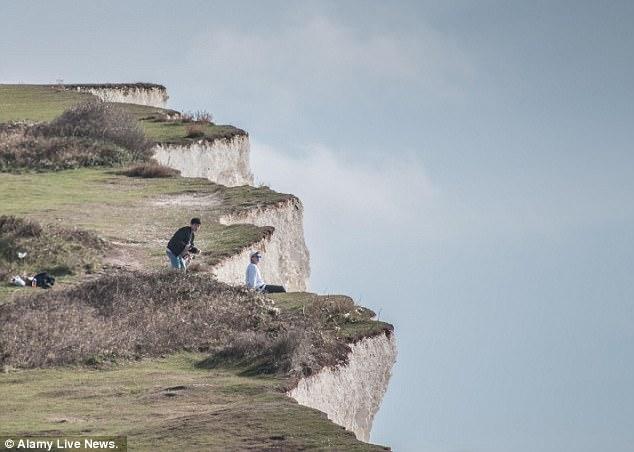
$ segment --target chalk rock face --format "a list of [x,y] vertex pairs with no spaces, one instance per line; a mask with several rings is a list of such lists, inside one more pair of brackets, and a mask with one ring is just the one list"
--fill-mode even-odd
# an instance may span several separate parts
[[309,261],[309,253],[304,240],[303,223],[303,207],[300,200],[294,197],[289,200],[273,206],[251,209],[236,215],[228,215],[221,218],[220,222],[224,224],[254,224],[258,226],[271,226],[275,229],[270,238],[265,239],[240,253],[225,260],[214,268],[216,276],[219,280],[231,284],[244,284],[246,269],[249,262],[249,254],[251,250],[261,250],[264,256],[259,265],[264,281],[270,284],[281,284],[289,291],[305,291],[309,289],[310,266]]
[[231,138],[216,139],[210,142],[205,140],[187,145],[165,144],[157,144],[154,148],[154,157],[159,163],[181,171],[181,175],[185,177],[197,177],[206,178],[216,183],[228,186],[253,185],[253,175],[250,170],[249,157],[250,149],[248,135],[237,135]]
[[70,85],[69,88],[77,91],[88,92],[106,102],[113,102],[137,104],[161,108],[166,108],[168,97],[167,91],[165,87],[158,85],[127,84],[87,85]]
[[352,345],[348,364],[336,367],[327,367],[314,375],[300,380],[297,387],[288,392],[289,396],[295,399],[300,404],[314,408],[326,413],[329,419],[355,433],[357,439],[368,442],[374,417],[378,410],[388,386],[392,368],[396,360],[397,351],[393,331],[364,339]]

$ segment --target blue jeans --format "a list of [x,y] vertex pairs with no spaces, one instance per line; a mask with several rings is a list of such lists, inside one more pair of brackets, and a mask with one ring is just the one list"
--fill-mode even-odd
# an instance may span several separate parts
[[171,251],[172,250],[167,249],[166,252],[167,255],[170,260],[171,267],[174,269],[186,271],[186,264],[183,258],[179,256],[174,255]]

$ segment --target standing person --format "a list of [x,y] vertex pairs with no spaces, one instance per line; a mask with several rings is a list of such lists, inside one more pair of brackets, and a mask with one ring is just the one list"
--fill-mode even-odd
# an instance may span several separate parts
[[279,293],[286,292],[285,287],[278,285],[272,285],[266,284],[262,278],[259,267],[257,265],[262,257],[259,251],[255,251],[250,254],[250,262],[247,267],[246,274],[246,283],[247,287],[262,293]]
[[200,218],[192,218],[190,222],[190,226],[186,226],[181,228],[176,231],[168,243],[166,253],[169,258],[171,267],[175,269],[185,271],[187,266],[184,257],[190,253],[196,255],[199,251],[194,245],[195,232],[200,228],[201,222]]

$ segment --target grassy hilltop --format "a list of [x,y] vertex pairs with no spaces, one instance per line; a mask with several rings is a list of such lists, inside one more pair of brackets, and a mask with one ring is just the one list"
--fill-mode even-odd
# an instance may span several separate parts
[[[0,85],[0,123],[12,121],[50,121],[62,114],[68,108],[79,103],[94,100],[94,96],[89,93],[63,89],[59,87],[42,85]],[[188,126],[192,126],[192,121],[183,118],[179,112],[172,110],[141,105],[117,103],[117,105],[131,114],[136,118],[150,140],[157,142],[171,144],[185,144],[202,139],[211,140],[222,138],[230,138],[237,135],[246,135],[245,131],[230,125],[219,125],[212,123],[201,124],[195,137],[188,137]]]
[[[208,273],[213,265],[273,233],[271,228],[248,225],[221,225],[217,220],[223,214],[288,200],[292,195],[275,192],[266,187],[226,187],[201,179],[179,177],[144,178],[127,176],[128,165],[147,165],[146,161],[78,165],[72,169],[12,168],[10,158],[0,175],[0,360],[5,372],[0,375],[0,434],[98,434],[127,435],[130,450],[300,450],[313,448],[337,450],[381,450],[385,448],[363,443],[318,411],[299,405],[283,394],[296,379],[345,360],[348,342],[393,330],[391,325],[372,320],[374,313],[355,304],[349,297],[293,293],[266,297],[216,282]],[[44,85],[0,85],[0,149],[12,156],[14,142],[35,156],[42,142],[54,160],[62,156],[66,164],[84,151],[101,151],[105,145],[124,153],[125,146],[92,136],[56,138],[50,125],[72,106],[95,99],[90,94]],[[170,110],[127,104],[115,105],[131,116],[149,143],[184,143],[246,134],[238,128],[194,121],[196,137],[192,137],[192,121]],[[184,276],[166,272],[165,243],[173,231],[194,216],[202,217],[204,223],[196,242],[204,252],[197,262],[197,270]],[[59,277],[54,289],[13,288],[4,283],[13,274],[46,269]],[[18,250],[29,251],[24,260],[15,257]],[[23,120],[27,125],[3,124]]]

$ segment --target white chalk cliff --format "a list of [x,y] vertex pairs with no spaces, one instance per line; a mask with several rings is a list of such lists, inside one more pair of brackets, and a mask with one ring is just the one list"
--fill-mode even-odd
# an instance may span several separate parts
[[197,177],[206,178],[216,183],[228,186],[253,185],[253,177],[249,164],[249,140],[247,135],[237,135],[231,138],[216,139],[212,141],[202,140],[189,144],[157,144],[154,148],[154,157],[159,163],[179,170],[184,177]]
[[[387,387],[396,355],[396,344],[393,331],[387,331],[374,336],[364,338],[351,345],[347,364],[324,368],[314,375],[300,380],[295,388],[288,392],[298,403],[321,410],[334,422],[353,432],[361,441],[368,441],[374,417],[378,410]],[[310,266],[309,253],[304,240],[303,223],[303,207],[299,198],[294,197],[276,205],[252,208],[237,214],[226,215],[218,220],[225,225],[249,223],[259,226],[271,226],[275,229],[270,235],[233,256],[222,261],[214,267],[214,273],[220,281],[240,285],[244,284],[246,267],[250,251],[256,249],[263,251],[265,257],[259,264],[265,281],[275,284],[282,284],[290,291],[305,291],[309,289]],[[180,170],[184,177],[203,177],[220,184],[232,186],[254,183],[249,164],[249,145],[247,136],[239,135],[231,139],[183,146],[159,145],[155,148],[155,158],[164,165]]]
[[315,375],[300,380],[297,387],[287,393],[301,404],[317,409],[327,414],[329,419],[355,433],[356,437],[365,442],[369,440],[373,419],[379,408],[387,388],[397,353],[394,336],[392,332],[362,339],[351,346],[347,365],[324,368]]
[[97,85],[87,84],[85,85],[68,85],[68,88],[78,91],[90,93],[106,102],[113,102],[137,104],[162,108],[166,108],[168,97],[165,87],[158,85],[132,84],[111,84]]
[[218,279],[229,284],[244,284],[246,265],[249,261],[249,251],[254,250],[261,250],[264,256],[259,265],[265,281],[274,284],[282,284],[290,291],[305,291],[309,289],[310,266],[309,261],[309,253],[304,240],[303,225],[303,207],[299,199],[294,197],[289,200],[276,205],[256,208],[233,215],[227,215],[219,219],[222,224],[254,224],[258,226],[273,226],[274,230],[271,236],[244,250],[239,254],[225,260],[215,267],[215,272]]

